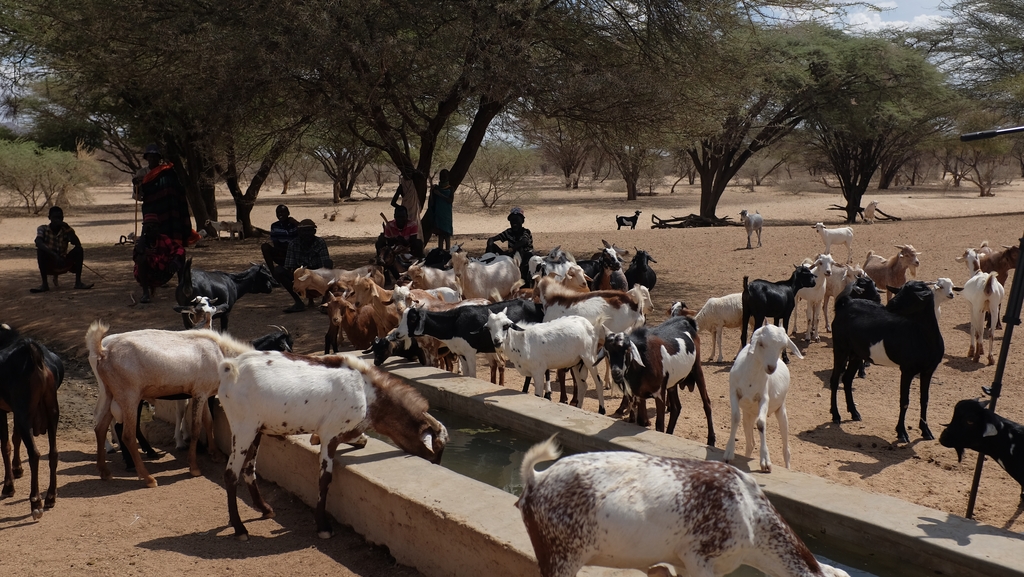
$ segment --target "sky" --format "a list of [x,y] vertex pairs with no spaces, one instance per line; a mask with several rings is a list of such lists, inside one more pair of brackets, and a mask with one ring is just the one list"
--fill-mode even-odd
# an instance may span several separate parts
[[949,15],[938,9],[943,0],[884,0],[871,3],[878,7],[888,9],[883,12],[873,12],[858,8],[852,8],[849,12],[848,23],[868,31],[890,26],[907,27],[925,27],[938,18]]

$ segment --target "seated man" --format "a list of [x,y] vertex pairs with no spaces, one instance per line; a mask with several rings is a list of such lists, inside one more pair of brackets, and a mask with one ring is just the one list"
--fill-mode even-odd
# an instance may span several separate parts
[[407,209],[402,206],[396,206],[394,212],[394,219],[385,224],[383,233],[379,235],[375,243],[375,247],[378,255],[385,246],[392,247],[407,247],[414,257],[423,258],[423,241],[418,237],[419,225],[416,219],[409,220]]
[[151,303],[155,289],[164,285],[183,269],[185,264],[185,247],[181,243],[165,234],[160,233],[156,227],[143,224],[142,238],[137,241],[133,250],[133,276],[142,288],[143,292],[140,302],[145,303]]
[[[521,260],[520,265],[521,276],[527,287],[532,286],[532,278],[529,269],[529,260],[533,255],[533,246],[532,235],[529,229],[524,228],[525,216],[523,210],[519,207],[513,207],[507,218],[511,226],[503,232],[488,238],[485,251],[503,255],[512,256],[519,254]],[[507,242],[508,250],[501,250],[496,242]]]
[[[75,289],[91,289],[94,284],[83,284],[81,277],[84,260],[84,252],[80,240],[71,226],[64,222],[63,209],[55,206],[50,209],[48,215],[50,221],[48,225],[40,225],[37,229],[37,235],[35,242],[37,249],[37,261],[42,281],[41,287],[29,289],[33,293],[45,292],[49,290],[47,276],[53,276],[55,284],[57,275],[72,271],[75,275]],[[74,245],[73,250],[68,250],[69,244]]]
[[289,244],[297,238],[298,221],[290,215],[289,209],[283,204],[276,207],[276,215],[278,220],[270,225],[270,240],[260,246],[268,270],[273,271],[276,266],[284,264]]
[[305,219],[298,224],[297,231],[297,238],[289,244],[283,265],[276,266],[273,270],[273,276],[288,292],[294,300],[294,304],[283,311],[287,313],[300,312],[306,309],[302,300],[293,289],[294,271],[300,267],[311,269],[326,268],[333,268],[333,262],[329,255],[326,243],[323,239],[316,236],[317,227],[314,221],[310,219]]

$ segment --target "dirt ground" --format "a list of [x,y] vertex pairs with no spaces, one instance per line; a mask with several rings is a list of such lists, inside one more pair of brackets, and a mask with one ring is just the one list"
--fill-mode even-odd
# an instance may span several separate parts
[[[134,208],[127,187],[94,188],[93,204],[67,211],[66,218],[86,245],[85,281],[97,283],[91,291],[72,290],[73,279],[64,276],[60,288],[41,295],[27,291],[39,283],[32,244],[35,229],[45,218],[6,214],[0,224],[0,299],[4,321],[48,344],[68,361],[70,371],[61,389],[60,471],[57,506],[36,523],[28,514],[26,477],[17,482],[17,495],[0,502],[0,536],[8,547],[3,566],[26,570],[31,574],[239,574],[416,575],[414,570],[396,565],[385,549],[372,546],[344,528],[329,542],[315,538],[311,510],[270,483],[265,490],[278,518],[259,522],[257,512],[244,506],[242,515],[255,539],[242,544],[229,537],[221,464],[201,459],[204,477],[190,478],[183,458],[163,434],[163,455],[151,468],[161,485],[149,491],[115,461],[113,482],[100,482],[95,468],[91,413],[97,393],[82,340],[90,322],[102,318],[116,333],[142,328],[181,329],[181,320],[173,311],[173,288],[159,291],[153,304],[135,304],[141,293],[131,277],[131,246],[115,244],[134,227]],[[842,199],[835,193],[729,189],[717,213],[736,219],[740,209],[757,210],[766,218],[762,249],[746,250],[743,228],[650,230],[651,214],[664,218],[697,212],[699,190],[693,186],[628,203],[610,186],[564,192],[552,181],[536,182],[538,194],[521,202],[538,251],[559,246],[585,258],[607,240],[629,250],[646,249],[657,261],[658,284],[652,292],[657,311],[647,322],[661,322],[671,302],[682,299],[695,310],[708,298],[740,291],[743,276],[778,280],[788,277],[793,265],[823,249],[811,225],[818,221],[837,226],[843,215],[827,209]],[[806,358],[791,362],[792,382],[788,402],[793,469],[960,515],[964,513],[977,454],[969,452],[959,464],[954,451],[919,437],[919,382],[914,383],[907,419],[911,443],[894,444],[898,406],[898,369],[871,367],[867,378],[855,381],[855,396],[864,421],[833,424],[829,416],[830,335],[824,332],[820,343],[808,343],[798,340]],[[918,279],[948,277],[962,285],[967,269],[953,257],[986,239],[993,245],[1016,244],[1024,228],[1024,185],[997,188],[995,198],[977,198],[975,191],[931,187],[869,192],[864,201],[879,200],[881,209],[904,220],[855,225],[854,261],[862,264],[869,249],[890,257],[896,244],[910,243],[923,252]],[[269,227],[276,203],[285,201],[297,219],[314,218],[339,267],[356,267],[372,257],[372,238],[380,231],[380,212],[391,213],[385,199],[331,205],[329,191],[293,189],[286,197],[267,190],[254,212],[254,222]],[[969,318],[966,301],[959,297],[942,306],[941,326],[947,353],[932,382],[929,424],[937,437],[957,400],[979,396],[983,385],[992,385],[995,367],[967,360]],[[268,324],[284,325],[295,334],[297,352],[321,352],[327,318],[314,311],[284,315],[290,300],[281,290],[269,295],[245,295],[231,315],[231,333],[247,340],[269,331]],[[986,462],[976,513],[977,522],[1021,532],[1024,524],[1018,504],[1019,487],[995,462]],[[507,209],[479,210],[467,196],[457,199],[454,240],[479,255],[486,237],[505,228]],[[205,241],[190,251],[197,269],[237,271],[260,259],[259,239],[234,240]],[[1024,423],[1024,362],[1019,335],[1009,355],[999,413]],[[705,363],[720,448],[729,435],[728,364]],[[698,396],[683,394],[683,413],[675,434],[701,443],[707,436]],[[783,466],[777,423],[769,421],[769,446],[776,466]],[[630,214],[643,210],[637,230],[615,230],[614,216]],[[739,350],[738,330],[725,331],[726,358]],[[234,208],[225,194],[220,207],[222,220],[233,220]],[[584,408],[598,410],[593,388]],[[803,330],[806,316],[801,309],[793,325]],[[520,377],[513,371],[506,378],[516,387]],[[705,359],[711,339],[704,337]],[[48,549],[64,555],[39,555]]]

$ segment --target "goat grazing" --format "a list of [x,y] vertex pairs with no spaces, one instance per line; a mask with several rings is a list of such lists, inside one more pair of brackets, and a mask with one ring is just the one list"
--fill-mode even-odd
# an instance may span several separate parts
[[619,230],[624,226],[629,226],[631,230],[635,229],[641,212],[640,210],[636,210],[634,216],[616,216],[617,230]]
[[[775,282],[757,279],[748,283],[748,276],[743,278],[741,336],[741,348],[747,344],[747,328],[751,318],[753,318],[755,328],[762,325],[766,317],[772,317],[777,325],[780,320],[789,335],[789,321],[795,306],[795,296],[800,289],[814,286],[816,281],[814,275],[808,267],[803,265],[795,265],[794,271],[788,280]],[[784,350],[782,359],[788,363],[788,356]]]
[[819,222],[812,226],[819,234],[822,238],[825,245],[825,254],[831,254],[831,246],[834,244],[845,244],[848,251],[848,257],[846,263],[852,262],[853,251],[852,253],[853,232],[852,228],[848,227],[829,229],[823,223]]
[[578,316],[566,316],[548,322],[520,325],[506,317],[507,309],[488,314],[486,326],[496,350],[500,350],[522,375],[533,378],[536,396],[543,396],[550,399],[551,388],[545,374],[554,369],[571,369],[575,381],[580,389],[576,393],[577,407],[582,409],[587,387],[585,377],[576,367],[582,361],[585,370],[594,376],[599,404],[599,414],[605,414],[604,397],[604,386],[595,367],[599,338],[598,332],[590,321]]
[[[85,340],[89,351],[89,361],[98,383],[99,394],[94,417],[97,446],[97,465],[102,479],[107,480],[111,475],[105,459],[104,436],[113,418],[112,403],[121,406],[124,429],[131,432],[137,430],[136,413],[128,408],[137,407],[142,399],[187,394],[192,398],[193,421],[189,451],[189,470],[194,477],[202,474],[195,457],[200,425],[205,424],[209,450],[214,451],[212,423],[203,421],[202,412],[208,398],[216,394],[219,383],[217,364],[226,357],[232,357],[252,349],[251,345],[207,329],[189,330],[180,332],[149,329],[107,335],[108,326],[95,320],[87,331]],[[150,488],[158,485],[142,464],[135,435],[121,435],[134,462],[137,474]]]
[[729,379],[730,387],[731,430],[724,457],[725,462],[731,462],[734,456],[737,429],[742,415],[746,446],[746,456],[750,458],[753,448],[753,431],[756,426],[760,436],[760,468],[762,472],[770,472],[772,467],[766,440],[766,421],[769,416],[776,415],[779,425],[786,469],[790,468],[790,453],[788,441],[788,417],[785,403],[790,383],[790,374],[786,364],[779,362],[781,353],[788,348],[799,358],[803,358],[797,346],[782,329],[771,324],[754,330],[751,341],[739,354],[730,371]]
[[538,463],[557,459],[561,453],[552,438],[529,448],[520,467],[524,490],[515,505],[520,510],[543,577],[573,577],[586,565],[639,570],[651,575],[668,575],[664,567],[654,567],[662,562],[674,566],[678,575],[709,577],[728,575],[741,565],[749,565],[776,577],[850,577],[846,572],[818,562],[777,511],[751,476],[722,462],[663,457],[631,452],[599,452],[578,454],[561,459],[542,472],[533,470]]
[[916,250],[911,244],[905,245],[895,245],[900,251],[894,256],[887,259],[876,254],[872,251],[868,252],[863,268],[864,272],[874,281],[877,287],[887,289],[887,303],[894,293],[890,286],[897,289],[907,282],[906,272],[910,272],[911,277],[916,276],[917,267],[920,265],[919,256],[922,252]]
[[988,408],[988,402],[975,399],[964,399],[956,404],[951,421],[940,435],[939,442],[942,446],[955,449],[958,457],[958,461],[962,461],[964,449],[971,449],[992,458],[1016,481],[1021,484],[1020,506],[1024,506],[1024,453],[1016,451],[1016,445],[1024,442],[1024,426],[998,415]]
[[329,538],[333,532],[325,510],[327,492],[332,479],[335,455],[339,443],[358,442],[366,430],[372,429],[390,438],[404,451],[439,464],[448,436],[446,428],[429,414],[426,400],[410,386],[356,358],[341,356],[310,357],[284,353],[252,351],[221,362],[219,366],[220,384],[219,397],[232,432],[232,447],[224,477],[227,492],[230,523],[240,540],[247,540],[248,533],[239,516],[236,497],[238,480],[244,479],[254,503],[266,519],[274,516],[274,511],[261,495],[257,486],[255,462],[262,434],[288,435],[312,433],[320,437],[320,463],[319,494],[315,515],[318,537]]
[[[649,426],[646,410],[646,398],[653,396],[656,404],[655,430],[673,434],[681,408],[678,385],[688,386],[691,393],[696,385],[701,397],[708,428],[707,443],[713,447],[716,441],[710,401],[700,361],[700,342],[694,318],[675,315],[656,327],[641,327],[630,333],[619,332],[608,335],[603,347],[608,358],[612,380],[624,390],[624,403],[631,397],[635,397],[637,422],[642,426]],[[664,428],[664,416],[667,405],[669,414],[668,428]]]
[[756,232],[758,240],[757,247],[762,247],[761,236],[763,225],[763,217],[757,212],[751,215],[745,208],[740,213],[740,221],[745,227],[747,234],[747,249],[751,249],[751,235]]
[[[0,328],[0,445],[4,466],[3,488],[0,496],[7,497],[15,493],[13,478],[21,475],[21,468],[19,440],[24,443],[28,457],[30,472],[29,504],[32,519],[41,519],[44,510],[56,506],[58,454],[56,437],[59,414],[57,391],[64,377],[64,367],[60,358],[34,339],[19,337],[17,332],[5,323]],[[39,495],[39,454],[33,436],[47,432],[49,446],[50,482],[44,498]],[[14,414],[14,460],[12,465],[7,413]]]
[[989,340],[988,365],[993,365],[995,361],[994,354],[994,329],[990,327],[985,328],[985,317],[987,312],[990,318],[998,318],[1005,289],[997,279],[999,273],[993,272],[987,273],[979,271],[966,282],[961,290],[970,307],[970,325],[971,343],[967,356],[977,363],[984,352],[983,340],[986,332]]
[[[266,266],[261,264],[252,264],[248,270],[239,273],[209,272],[198,269],[192,269],[192,259],[189,258],[179,277],[179,283],[175,290],[176,302],[183,307],[191,307],[196,296],[205,296],[216,300],[218,304],[218,312],[213,318],[220,318],[220,331],[226,331],[228,327],[228,315],[238,299],[249,293],[271,293],[273,287],[279,286]],[[185,328],[189,329],[194,325],[187,312],[183,312],[182,317]]]
[[920,375],[921,384],[920,431],[925,440],[935,439],[927,423],[927,406],[930,381],[944,354],[944,343],[934,311],[934,292],[922,281],[909,281],[886,306],[844,294],[837,299],[833,331],[834,363],[830,380],[832,421],[838,423],[842,421],[837,404],[837,392],[841,375],[844,386],[847,409],[854,421],[862,420],[853,400],[852,382],[855,373],[868,361],[876,365],[899,367],[901,372],[900,385],[899,418],[896,429],[898,442],[907,443],[909,439],[904,419],[910,402],[910,388],[915,375]]

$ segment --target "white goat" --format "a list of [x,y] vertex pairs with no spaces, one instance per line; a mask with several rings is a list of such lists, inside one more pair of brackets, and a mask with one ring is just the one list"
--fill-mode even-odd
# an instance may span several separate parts
[[994,351],[994,330],[990,327],[985,329],[985,314],[988,313],[992,319],[998,319],[1005,290],[998,280],[998,273],[994,271],[989,273],[978,271],[964,285],[962,289],[963,296],[969,302],[971,318],[971,344],[967,356],[977,362],[984,353],[983,336],[987,333],[989,341],[988,365],[995,364]]
[[610,290],[587,293],[578,293],[560,285],[553,278],[545,277],[540,280],[536,290],[545,309],[544,321],[547,322],[560,317],[571,315],[581,316],[595,325],[602,321],[608,332],[627,332],[644,324],[645,320],[646,301],[650,298],[646,288],[641,285],[636,286],[628,292]]
[[873,200],[865,207],[863,215],[864,220],[868,224],[873,224],[875,219],[875,212],[879,203],[877,200]]
[[452,257],[452,264],[458,284],[462,287],[461,292],[464,298],[490,298],[495,292],[503,299],[509,298],[514,288],[515,283],[521,280],[518,253],[514,259],[498,258],[488,264],[477,261],[470,261],[466,252],[457,252]]
[[746,445],[746,457],[750,456],[753,449],[753,430],[756,425],[760,435],[760,470],[769,473],[772,466],[766,441],[766,419],[774,413],[778,418],[786,469],[790,468],[791,455],[788,443],[788,418],[785,402],[790,382],[790,374],[787,365],[779,360],[781,355],[787,348],[798,358],[803,358],[797,346],[787,335],[783,328],[772,325],[766,325],[754,331],[751,341],[739,353],[730,371],[731,430],[724,457],[725,462],[731,462],[735,454],[736,435],[742,413]]
[[[825,298],[827,289],[826,285],[827,279],[832,276],[832,267],[836,264],[830,254],[819,254],[815,260],[805,259],[804,264],[812,267],[811,272],[815,275],[816,281],[813,287],[800,288],[797,292],[795,298],[798,303],[802,299],[807,301],[806,311],[807,319],[807,326],[804,340],[809,341],[820,342],[820,337],[818,332],[819,318]],[[796,331],[796,324],[794,320],[794,334]]]
[[207,399],[216,394],[219,384],[217,366],[221,360],[252,350],[252,345],[207,329],[179,331],[148,329],[106,336],[109,327],[100,321],[93,321],[86,334],[90,364],[98,383],[99,395],[94,416],[97,445],[97,465],[102,479],[109,479],[111,475],[105,459],[104,438],[113,416],[111,406],[114,401],[122,408],[122,421],[127,432],[123,437],[135,465],[137,474],[150,487],[157,487],[157,481],[149,474],[140,457],[134,432],[137,426],[135,409],[142,399],[187,393],[192,399],[192,432],[189,450],[189,469],[193,476],[202,475],[195,456],[200,424],[206,424],[209,451],[215,451],[212,423],[204,423],[200,410],[206,406]]
[[751,237],[752,233],[756,232],[758,240],[757,246],[762,247],[761,236],[763,225],[763,218],[757,211],[754,215],[749,214],[747,210],[743,209],[740,213],[740,217],[741,223],[745,226],[747,234],[747,249],[751,249]]
[[824,325],[826,332],[831,332],[831,326],[829,320],[829,301],[839,296],[843,291],[847,287],[858,279],[865,276],[863,269],[859,266],[854,264],[842,265],[835,263],[832,265],[840,270],[834,270],[832,275],[827,278],[825,283],[826,289],[822,305],[822,310]]
[[449,269],[443,270],[418,264],[413,264],[407,269],[406,273],[412,280],[411,287],[425,290],[444,287],[458,291],[459,289],[456,279],[456,274],[454,269]]
[[721,462],[663,457],[631,452],[601,452],[577,454],[560,460],[544,471],[534,472],[537,463],[558,459],[559,451],[552,438],[527,450],[521,468],[524,489],[516,505],[520,510],[537,558],[541,577],[574,577],[584,565],[637,569],[651,575],[668,576],[664,563],[674,566],[678,575],[709,577],[726,575],[745,563],[776,577],[850,577],[846,572],[818,562],[769,501],[752,476]]
[[[587,319],[577,316],[567,316],[541,323],[519,325],[508,319],[506,309],[497,313],[489,313],[486,325],[496,350],[500,350],[522,375],[533,378],[536,396],[542,395],[547,398],[551,397],[551,386],[544,374],[550,370],[570,368],[579,389],[576,394],[578,408],[582,408],[587,388],[585,377],[576,366],[582,361],[585,371],[593,375],[596,383],[600,414],[605,414],[604,397],[604,386],[595,367],[598,343],[603,337]],[[600,318],[596,326],[601,326]]]
[[221,362],[218,369],[221,404],[232,430],[232,447],[224,477],[227,490],[230,522],[239,540],[247,540],[248,534],[238,514],[236,495],[239,478],[244,478],[256,506],[265,518],[274,517],[274,511],[261,496],[256,483],[255,461],[261,435],[315,434],[320,437],[319,497],[315,513],[318,536],[328,539],[333,531],[325,510],[326,495],[332,478],[336,447],[340,442],[365,446],[364,432],[370,428],[389,437],[405,451],[434,463],[439,462],[448,437],[445,427],[429,414],[426,400],[410,386],[356,358],[342,356],[304,357],[273,352],[254,351]]
[[851,263],[853,254],[852,247],[853,238],[854,234],[852,228],[848,227],[829,229],[822,223],[818,222],[813,227],[821,236],[825,245],[825,253],[831,254],[831,248],[832,244],[845,244],[848,250],[848,259],[844,262]]
[[940,321],[941,309],[941,304],[946,301],[953,299],[955,295],[956,288],[953,284],[952,279],[941,277],[934,281],[930,281],[925,284],[931,286],[934,293],[934,308],[936,317],[936,321]]
[[[712,332],[712,348],[706,362],[711,362],[714,357],[717,343],[718,356],[716,362],[723,363],[723,350],[722,341],[724,328],[739,328],[742,323],[742,293],[736,293],[725,296],[709,298],[695,317],[699,330]],[[750,320],[750,330],[753,331],[753,321]]]

